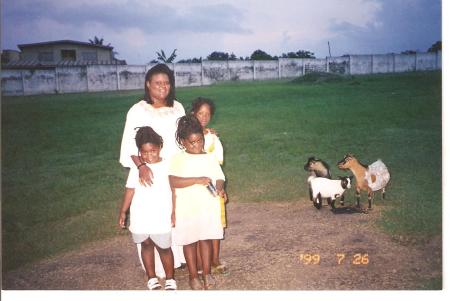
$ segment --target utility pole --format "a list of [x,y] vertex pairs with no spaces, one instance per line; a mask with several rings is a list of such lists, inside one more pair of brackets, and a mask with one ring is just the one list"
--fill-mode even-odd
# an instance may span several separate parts
[[330,42],[328,41],[329,57],[331,57],[331,53]]

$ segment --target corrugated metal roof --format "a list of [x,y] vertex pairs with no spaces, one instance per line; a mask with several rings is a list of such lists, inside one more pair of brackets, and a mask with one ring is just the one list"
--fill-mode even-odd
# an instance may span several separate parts
[[20,50],[23,50],[23,48],[39,46],[57,45],[60,44],[70,44],[86,46],[102,48],[111,50],[115,47],[104,45],[92,44],[92,43],[76,41],[72,40],[56,40],[58,41],[38,42],[39,43],[21,44],[17,45]]
[[82,66],[93,65],[126,65],[126,60],[104,61],[98,61],[100,62],[92,61],[83,61],[63,60],[55,63],[53,62],[45,63],[47,62],[41,62],[37,60],[29,59],[21,59],[23,60],[11,61],[2,65],[2,69],[32,69],[43,68],[66,67]]

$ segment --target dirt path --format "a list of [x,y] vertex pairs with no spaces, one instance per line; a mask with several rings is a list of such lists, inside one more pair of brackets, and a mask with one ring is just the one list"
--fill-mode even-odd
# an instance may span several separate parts
[[[318,211],[307,200],[290,203],[232,203],[227,206],[229,227],[226,231],[226,238],[222,245],[222,259],[227,262],[230,271],[229,275],[217,275],[217,289],[226,290],[387,290],[420,289],[421,284],[434,277],[442,276],[442,246],[440,237],[431,240],[427,245],[422,247],[400,245],[374,227],[374,222],[382,207],[376,205],[374,210],[368,214],[333,214],[327,206]],[[4,274],[3,289],[76,290],[145,290],[144,274],[140,267],[134,246],[129,236],[122,236],[111,240],[94,243],[73,252]],[[187,270],[176,271],[179,289],[188,289],[187,278]],[[320,264],[306,264],[301,259],[301,254],[320,254]],[[347,255],[339,265],[338,261],[340,252]]]

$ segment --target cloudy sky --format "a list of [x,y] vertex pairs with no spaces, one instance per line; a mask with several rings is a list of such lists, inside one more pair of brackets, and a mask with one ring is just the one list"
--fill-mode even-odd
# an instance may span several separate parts
[[18,49],[16,44],[22,44],[67,39],[87,42],[97,36],[113,46],[118,58],[126,60],[128,64],[144,64],[156,58],[156,51],[162,49],[168,54],[177,49],[177,60],[207,56],[214,51],[233,53],[239,57],[250,56],[254,50],[260,49],[273,56],[292,51],[305,50],[313,52],[318,59],[328,56],[328,41],[330,42],[332,57],[347,54],[366,54],[397,53],[407,50],[425,51],[435,42],[441,39],[441,0],[228,0],[180,0],[164,1],[142,0],[80,0],[72,1],[50,0],[2,0],[1,21],[1,49]]

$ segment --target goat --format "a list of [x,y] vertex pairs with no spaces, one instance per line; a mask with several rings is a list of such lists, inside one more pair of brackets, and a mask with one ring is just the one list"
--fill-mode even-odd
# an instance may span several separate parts
[[334,205],[336,198],[340,197],[341,201],[341,205],[343,203],[344,195],[345,190],[351,188],[351,180],[354,176],[339,177],[339,180],[332,180],[327,178],[319,177],[313,175],[308,178],[309,187],[310,187],[311,198],[316,208],[320,209],[322,205],[322,198],[330,199],[329,204],[333,210],[335,209],[335,205]]
[[310,172],[311,175],[315,175],[317,177],[322,177],[326,178],[331,179],[331,175],[329,165],[325,162],[321,160],[314,157],[310,157],[304,167],[305,170]]
[[[308,158],[308,160],[304,166],[304,170],[309,171],[310,175],[313,176],[326,178],[331,179],[331,175],[329,165],[324,161],[320,159],[316,159],[313,155],[313,157]],[[311,187],[310,185],[309,190],[310,200],[313,202],[314,206],[318,207],[317,206],[313,199]],[[327,203],[330,204],[331,202],[331,198],[327,198]],[[343,204],[342,200],[341,202],[341,206]]]
[[369,166],[361,164],[352,154],[347,154],[342,160],[338,162],[338,169],[348,169],[352,172],[356,179],[356,187],[357,207],[360,208],[360,196],[361,190],[367,191],[368,195],[368,209],[371,210],[372,201],[375,191],[382,190],[382,198],[385,199],[385,188],[388,183],[390,178],[390,174],[386,166],[380,159],[375,162]]

